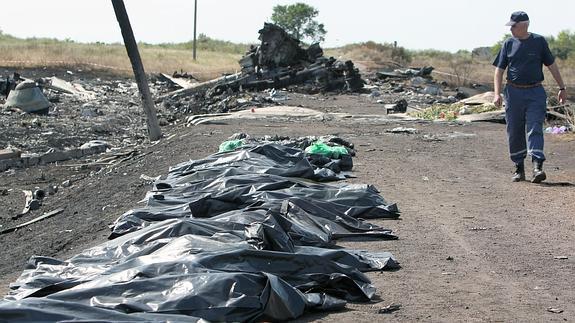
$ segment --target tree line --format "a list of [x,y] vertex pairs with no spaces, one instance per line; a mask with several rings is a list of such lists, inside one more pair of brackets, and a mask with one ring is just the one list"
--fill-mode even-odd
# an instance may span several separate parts
[[[575,59],[575,33],[568,30],[560,31],[557,36],[546,36],[551,52],[558,58],[564,60],[571,59]],[[493,55],[497,55],[497,54],[501,48],[503,43],[507,38],[511,37],[511,34],[507,33],[499,42],[492,46],[491,51]]]

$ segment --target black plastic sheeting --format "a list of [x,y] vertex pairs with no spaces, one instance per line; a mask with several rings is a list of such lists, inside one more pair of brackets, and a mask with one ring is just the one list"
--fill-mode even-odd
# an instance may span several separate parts
[[33,256],[20,278],[11,286],[13,290],[0,305],[0,321],[49,321],[72,320],[125,321],[234,321],[287,320],[296,318],[310,310],[331,310],[344,308],[346,301],[368,302],[375,294],[375,288],[363,272],[399,268],[398,263],[390,253],[344,249],[334,244],[334,240],[346,237],[363,237],[383,239],[397,239],[390,230],[362,220],[368,218],[397,218],[399,213],[395,204],[388,204],[373,186],[363,185],[322,184],[317,182],[338,179],[345,176],[313,164],[313,157],[296,148],[270,143],[265,143],[180,164],[172,169],[164,180],[155,181],[154,189],[146,195],[147,206],[132,210],[121,216],[114,225],[110,241],[86,250],[66,261],[45,257]]

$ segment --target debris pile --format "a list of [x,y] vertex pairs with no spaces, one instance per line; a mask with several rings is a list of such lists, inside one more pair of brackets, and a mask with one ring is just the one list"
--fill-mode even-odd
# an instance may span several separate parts
[[251,48],[241,60],[242,74],[250,77],[240,84],[243,88],[259,90],[271,88],[282,88],[294,85],[300,85],[300,89],[306,89],[310,94],[324,91],[346,91],[355,92],[362,89],[364,82],[352,61],[336,61],[333,57],[327,58],[323,56],[323,51],[317,42],[306,49],[300,48],[300,42],[287,34],[283,29],[273,24],[265,23],[264,28],[259,31],[260,35],[261,45]]
[[[338,179],[309,163],[309,155],[300,149],[277,144],[282,141],[296,147],[312,139],[293,141],[286,138],[271,137],[262,141],[250,139],[250,144],[238,149],[183,163],[173,167],[165,178],[156,180],[153,188],[146,197],[147,206],[130,211],[119,218],[113,229],[113,240],[91,248],[65,261],[47,257],[34,256],[6,299],[0,306],[0,316],[6,320],[55,321],[72,319],[122,321],[140,320],[155,321],[280,321],[294,319],[309,311],[342,309],[349,302],[369,302],[375,295],[375,288],[363,272],[398,269],[398,263],[389,252],[370,252],[341,248],[334,244],[336,240],[349,237],[396,239],[390,230],[362,220],[372,218],[397,218],[399,213],[395,204],[388,204],[373,186],[357,184],[330,185],[314,182],[309,179]],[[332,142],[352,144],[338,138],[331,138]]]
[[[305,49],[301,47],[300,41],[290,36],[281,28],[273,24],[265,23],[264,28],[259,31],[261,43],[259,46],[252,46],[246,54],[240,60],[241,72],[203,83],[166,94],[162,98],[164,106],[169,109],[184,113],[199,114],[228,112],[237,110],[254,101],[261,103],[262,99],[256,95],[245,103],[238,103],[238,97],[245,96],[246,91],[261,91],[269,89],[278,89],[289,88],[297,92],[312,93],[335,91],[340,92],[356,92],[361,90],[365,83],[352,61],[337,61],[334,57],[327,58],[323,56],[323,51],[318,44],[314,44]],[[265,103],[274,104],[273,100]]]
[[435,104],[423,110],[409,113],[409,115],[422,119],[433,120],[442,120],[451,121],[455,120],[464,121],[487,121],[504,122],[504,110],[498,107],[493,104],[493,92],[488,92],[466,99],[462,100],[456,103],[450,104]]
[[[139,97],[136,84],[132,80],[119,78],[105,79],[68,73],[60,77],[52,76],[63,72],[47,70],[28,70],[32,77],[28,78],[16,73],[12,76],[0,79],[0,98],[6,98],[6,103],[0,106],[0,151],[5,150],[19,151],[18,156],[1,154],[0,163],[0,171],[12,168],[20,168],[79,158],[101,153],[110,149],[114,150],[129,149],[142,145],[146,140],[145,117],[139,104]],[[160,112],[159,119],[166,123],[173,118]]]
[[[435,68],[431,66],[399,68],[389,70],[384,70],[373,73],[368,79],[370,83],[365,87],[372,92],[368,96],[377,102],[383,104],[388,113],[399,113],[412,112],[411,116],[421,117],[425,119],[434,119],[439,118],[439,114],[448,106],[459,103],[458,101],[490,91],[489,87],[479,84],[474,84],[470,87],[466,87],[462,86],[454,88],[450,87],[446,82],[438,82],[434,80],[431,74]],[[441,106],[432,109],[438,113],[432,112],[420,112],[431,106]],[[451,119],[455,119],[457,115],[453,116],[450,110],[446,112],[451,113]],[[468,104],[460,104],[459,109],[463,106]]]
[[[552,97],[549,101],[549,105],[547,108],[547,119],[552,126],[549,133],[558,134],[567,132],[575,130],[575,106],[568,104],[559,104]],[[557,105],[551,105],[556,102]]]

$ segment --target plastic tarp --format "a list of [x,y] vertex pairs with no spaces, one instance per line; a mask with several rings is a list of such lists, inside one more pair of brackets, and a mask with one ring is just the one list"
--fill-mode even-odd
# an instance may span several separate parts
[[230,152],[215,154],[205,159],[183,163],[171,169],[165,179],[156,181],[153,190],[146,195],[147,207],[131,210],[118,219],[113,229],[112,240],[89,249],[65,261],[41,256],[32,257],[20,278],[11,286],[13,290],[0,305],[0,319],[10,321],[96,320],[101,321],[234,321],[287,320],[296,318],[309,310],[330,310],[343,308],[347,301],[369,301],[375,294],[375,289],[363,271],[398,269],[398,263],[390,253],[344,249],[334,244],[335,238],[354,237],[396,239],[391,230],[366,222],[364,218],[397,218],[399,214],[395,204],[387,204],[374,187],[367,185],[324,184],[308,180],[322,177],[303,150],[267,143]]

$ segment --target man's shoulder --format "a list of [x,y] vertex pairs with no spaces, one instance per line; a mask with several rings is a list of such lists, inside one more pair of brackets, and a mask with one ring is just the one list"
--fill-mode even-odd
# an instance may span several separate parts
[[545,39],[545,37],[539,34],[533,33],[531,33],[532,38],[535,39]]

